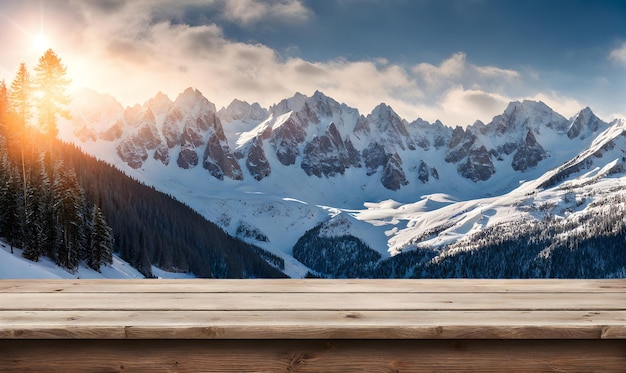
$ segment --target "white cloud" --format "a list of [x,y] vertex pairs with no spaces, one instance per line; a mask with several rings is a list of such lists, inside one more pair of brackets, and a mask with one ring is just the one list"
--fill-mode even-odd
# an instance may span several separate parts
[[609,59],[616,63],[623,65],[626,67],[626,43],[625,41],[622,45],[612,50],[609,54]]
[[[365,61],[348,61],[341,58],[325,61],[312,62],[296,57],[289,58],[264,45],[238,42],[227,39],[218,24],[209,22],[202,25],[193,26],[179,22],[185,7],[163,0],[110,0],[91,2],[69,0],[70,8],[58,7],[66,16],[63,23],[56,25],[67,36],[59,39],[57,51],[66,65],[76,87],[87,86],[112,95],[126,105],[142,103],[160,91],[169,95],[172,99],[189,86],[197,88],[219,108],[236,98],[258,103],[267,107],[298,92],[310,94],[318,90],[367,114],[382,101],[391,106],[409,122],[419,117],[432,122],[438,119],[450,126],[471,124],[477,119],[487,121],[503,111],[509,101],[522,98],[541,99],[567,116],[583,107],[577,101],[561,97],[554,93],[521,92],[523,82],[535,79],[525,73],[493,66],[481,66],[471,63],[464,52],[457,52],[437,65],[424,63],[407,68],[382,58]],[[247,0],[243,2],[186,0],[184,4],[213,6],[221,18],[228,17],[245,25],[266,21],[278,15],[302,21],[314,15],[299,1],[273,1]],[[0,63],[0,71],[7,66]]]
[[437,87],[444,83],[460,77],[466,71],[466,57],[465,53],[459,52],[453,55],[438,66],[426,63],[421,63],[413,67],[413,71],[416,75],[420,76],[427,85],[432,88]]
[[422,63],[417,65],[412,68],[412,72],[429,87],[432,89],[442,88],[446,90],[458,83],[462,83],[466,86],[471,86],[479,89],[486,85],[492,86],[496,83],[500,85],[504,84],[508,84],[520,78],[520,73],[513,70],[503,69],[491,66],[479,66],[469,63],[465,52],[457,52],[437,66],[426,63]]
[[230,20],[246,25],[254,24],[263,19],[281,20],[285,23],[294,23],[306,21],[311,17],[312,12],[302,4],[300,0],[285,0],[269,2],[265,2],[256,0],[242,0],[232,1],[223,2],[225,16]]

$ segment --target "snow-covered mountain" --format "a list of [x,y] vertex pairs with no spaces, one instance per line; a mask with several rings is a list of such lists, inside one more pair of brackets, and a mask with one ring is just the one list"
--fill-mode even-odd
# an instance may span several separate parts
[[[228,232],[285,258],[285,273],[298,278],[313,267],[294,258],[294,246],[314,231],[320,237],[354,237],[381,256],[379,261],[404,251],[425,248],[439,250],[492,226],[546,217],[536,211],[545,199],[560,198],[562,186],[584,184],[595,190],[596,185],[612,190],[625,183],[624,160],[626,149],[623,121],[603,122],[587,107],[568,120],[541,102],[513,102],[499,115],[486,124],[479,121],[467,127],[449,127],[440,122],[430,123],[420,119],[410,122],[399,117],[389,105],[381,104],[366,115],[319,92],[309,96],[297,94],[266,109],[238,100],[219,110],[198,91],[190,88],[173,100],[160,93],[142,105],[125,108],[109,96],[86,90],[72,105],[72,120],[62,124],[61,136],[142,181],[183,201]],[[569,200],[589,194],[588,190],[569,187]],[[588,210],[594,197],[588,196],[576,211]]]

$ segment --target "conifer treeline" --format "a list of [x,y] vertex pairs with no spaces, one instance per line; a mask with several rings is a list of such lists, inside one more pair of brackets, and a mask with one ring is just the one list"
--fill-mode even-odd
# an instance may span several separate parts
[[152,265],[174,272],[190,272],[199,277],[214,278],[249,278],[286,277],[279,269],[280,265],[270,266],[263,258],[272,256],[260,248],[248,244],[230,236],[221,229],[184,204],[154,189],[132,179],[115,168],[84,153],[73,145],[60,143],[56,145],[65,164],[71,165],[84,188],[87,199],[97,203],[101,208],[113,230],[115,241],[115,252],[146,276],[152,276]]
[[65,68],[52,50],[48,50],[39,60],[33,80],[25,65],[21,64],[11,86],[7,88],[5,82],[0,82],[0,207],[0,236],[5,238],[13,250],[14,246],[23,247],[23,256],[36,262],[42,255],[51,258],[59,265],[72,271],[77,269],[79,261],[84,261],[90,267],[98,271],[103,264],[112,264],[113,235],[100,208],[88,202],[74,170],[63,162],[54,146],[57,131],[56,120],[58,115],[68,115],[63,107],[68,101],[65,91],[68,81],[65,76]]

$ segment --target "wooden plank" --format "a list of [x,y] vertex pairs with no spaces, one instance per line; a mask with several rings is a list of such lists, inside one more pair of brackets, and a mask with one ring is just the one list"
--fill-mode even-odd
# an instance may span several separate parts
[[127,292],[132,293],[241,293],[253,292],[262,293],[324,292],[377,293],[419,293],[462,292],[466,293],[485,292],[519,292],[523,293],[552,292],[587,293],[626,292],[626,279],[608,280],[588,280],[584,279],[568,280],[541,279],[523,280],[448,279],[444,280],[328,280],[319,279],[313,280],[282,279],[278,280],[207,280],[203,279],[189,280],[169,280],[139,279],[132,280],[0,280],[0,293],[78,292],[83,293]]
[[626,310],[626,293],[478,293],[376,293],[372,294],[352,293],[190,293],[171,294],[144,293],[40,293],[36,295],[25,293],[3,293],[0,310],[192,310],[337,310]]
[[0,341],[0,371],[5,372],[172,372],[311,372],[464,372],[498,372],[507,371],[530,372],[623,372],[626,365],[626,341],[564,341],[560,340],[538,341],[514,340],[505,341],[483,340],[454,341],[442,340],[437,341],[419,340],[397,341],[364,340],[350,341],[343,340],[315,341],[290,340],[256,341],[194,341],[190,340],[122,341],[109,340],[57,341],[34,340],[30,341]]
[[527,339],[626,339],[626,311],[602,312],[570,311],[420,311],[372,311],[352,312],[330,311],[181,311],[27,311],[1,311],[0,316],[0,339],[69,339],[73,338],[96,339],[275,339],[279,338],[302,339]]

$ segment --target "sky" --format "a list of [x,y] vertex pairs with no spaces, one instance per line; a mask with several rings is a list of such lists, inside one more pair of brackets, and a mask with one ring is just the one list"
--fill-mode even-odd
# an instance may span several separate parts
[[113,0],[4,0],[0,1],[0,78],[11,84],[21,61],[32,69],[47,48],[52,48],[67,67],[73,90],[84,86],[113,96],[126,106],[144,102],[160,91],[173,99],[187,87],[197,88],[220,109],[236,98],[267,107],[299,92],[310,96],[317,90],[366,114],[383,101],[409,122],[419,118],[432,122],[438,119],[448,126],[467,125],[477,120],[488,122],[493,116],[502,113],[510,101],[527,99],[541,100],[568,118],[587,105],[605,121],[626,116],[626,0],[522,0]]

